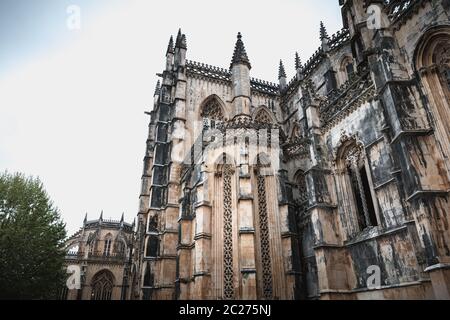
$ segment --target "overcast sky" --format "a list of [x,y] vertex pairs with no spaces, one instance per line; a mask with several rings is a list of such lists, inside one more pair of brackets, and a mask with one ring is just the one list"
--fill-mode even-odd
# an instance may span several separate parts
[[[143,114],[152,107],[156,76],[165,66],[165,54],[170,34],[176,35],[179,26],[187,36],[188,50],[186,58],[225,68],[229,67],[237,33],[241,32],[252,65],[251,76],[276,83],[279,59],[284,59],[289,80],[294,74],[294,52],[299,51],[304,62],[319,46],[319,21],[324,20],[330,35],[342,27],[338,0],[225,0],[183,0],[161,1],[136,0],[0,0],[0,170],[17,171],[40,177],[51,197],[59,208],[70,235],[79,228],[87,211],[89,219],[96,219],[104,209],[104,218],[120,219],[122,211],[130,223],[137,214],[140,185],[148,122],[148,117]],[[81,30],[70,30],[67,26],[67,8],[76,4],[81,10]]]

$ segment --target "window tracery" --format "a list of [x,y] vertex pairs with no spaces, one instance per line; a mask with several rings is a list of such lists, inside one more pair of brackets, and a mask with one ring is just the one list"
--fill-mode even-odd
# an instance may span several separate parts
[[218,124],[222,123],[225,120],[220,103],[215,99],[213,98],[208,101],[204,106],[202,110],[201,116],[203,120],[203,126],[204,130],[212,129],[216,128]]
[[92,285],[91,300],[111,300],[112,292],[114,285],[114,281],[113,277],[111,273],[107,271],[103,271],[96,275],[92,281]]

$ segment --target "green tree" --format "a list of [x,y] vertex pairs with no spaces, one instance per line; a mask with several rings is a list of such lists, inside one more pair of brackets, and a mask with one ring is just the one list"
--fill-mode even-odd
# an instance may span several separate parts
[[64,259],[64,242],[66,235],[65,225],[62,221],[58,210],[54,205],[44,188],[42,183],[38,178],[26,177],[20,173],[12,174],[6,172],[0,174],[0,299],[53,299],[57,297],[57,292],[63,285],[65,276],[63,267]]

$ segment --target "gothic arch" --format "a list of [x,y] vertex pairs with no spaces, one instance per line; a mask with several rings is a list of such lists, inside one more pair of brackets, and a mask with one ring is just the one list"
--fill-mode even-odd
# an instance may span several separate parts
[[443,152],[447,157],[450,156],[450,59],[450,25],[432,27],[422,36],[416,49],[414,59],[415,63],[414,67],[421,81],[430,106],[430,110],[433,115],[437,138],[440,140]]
[[205,99],[203,101],[200,105],[199,112],[199,118],[201,119],[208,118],[212,120],[219,121],[227,121],[228,117],[226,110],[226,106],[222,99],[216,95],[212,94]]
[[348,136],[343,134],[336,150],[334,162],[336,183],[339,202],[339,209],[344,219],[343,223],[346,227],[347,233],[351,236],[367,228],[378,226],[379,222],[379,218],[377,202],[370,177],[370,170],[365,153],[365,149],[363,143],[354,136]]
[[338,68],[338,72],[339,86],[343,85],[350,79],[350,75],[354,72],[354,61],[353,57],[349,54],[344,54],[339,60]]
[[115,253],[120,254],[126,257],[128,254],[127,250],[128,246],[128,242],[127,241],[123,235],[122,232],[119,232],[116,237],[114,241],[114,251]]
[[295,173],[293,181],[295,185],[296,193],[298,193],[294,195],[294,200],[299,206],[304,207],[306,203],[307,205],[308,199],[308,193],[306,177],[305,171],[301,169],[300,169]]
[[109,233],[105,235],[104,240],[103,254],[106,255],[110,255],[112,250],[110,249],[112,248],[113,236],[111,233]]
[[114,276],[110,270],[104,269],[95,274],[91,282],[91,289],[92,287],[91,296],[91,300],[111,300],[113,291],[115,284],[115,280]]
[[255,122],[276,124],[277,120],[275,116],[270,109],[263,105],[264,106],[260,106],[253,111],[252,117]]
[[295,122],[292,127],[291,131],[290,132],[290,137],[289,135],[290,140],[293,140],[297,138],[301,137],[301,127],[299,123],[297,122]]

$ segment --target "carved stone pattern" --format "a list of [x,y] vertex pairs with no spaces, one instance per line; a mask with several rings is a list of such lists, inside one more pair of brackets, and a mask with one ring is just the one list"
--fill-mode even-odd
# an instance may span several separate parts
[[298,200],[299,204],[303,204],[308,201],[308,193],[307,189],[306,180],[304,175],[303,173],[299,175],[297,179],[297,185],[299,194],[299,198]]
[[234,286],[233,255],[233,243],[232,220],[232,197],[231,184],[233,172],[233,169],[231,165],[225,165],[223,170],[224,198],[224,213],[223,218],[224,226],[223,233],[224,249],[223,253],[224,265],[224,299],[234,299]]
[[345,159],[348,166],[352,167],[353,166],[359,167],[360,163],[360,162],[362,159],[363,149],[361,145],[359,144],[355,144],[352,148],[348,150],[346,157],[346,159]]
[[288,159],[294,159],[298,158],[303,159],[308,158],[310,155],[310,148],[311,142],[309,138],[294,137],[293,139],[284,145],[283,144],[283,149],[285,157]]
[[259,218],[260,240],[261,257],[263,273],[263,297],[266,299],[272,299],[273,295],[272,274],[270,251],[269,231],[268,224],[268,218],[266,196],[265,177],[259,174],[257,178],[258,192],[258,200]]
[[438,66],[441,74],[442,80],[448,87],[450,90],[450,45],[449,43],[445,43],[438,48],[435,53],[433,59],[436,63]]
[[272,123],[272,119],[269,114],[268,115],[266,111],[260,111],[255,117],[255,121],[259,123]]
[[323,131],[327,130],[347,116],[367,101],[374,99],[376,95],[374,85],[368,72],[365,72],[360,75],[354,75],[342,86],[338,90],[334,90],[324,99],[322,101],[319,108],[321,121],[323,125]]
[[[229,84],[231,83],[231,72],[228,70],[214,66],[189,60],[186,60],[187,75],[198,78],[204,78],[213,81],[213,82]],[[276,84],[262,80],[251,78],[250,82],[252,90],[263,94],[267,94],[271,96],[277,96],[279,93],[279,86]]]
[[207,118],[211,120],[222,121],[224,121],[224,116],[220,107],[219,102],[213,99],[203,108],[201,116],[204,118]]

